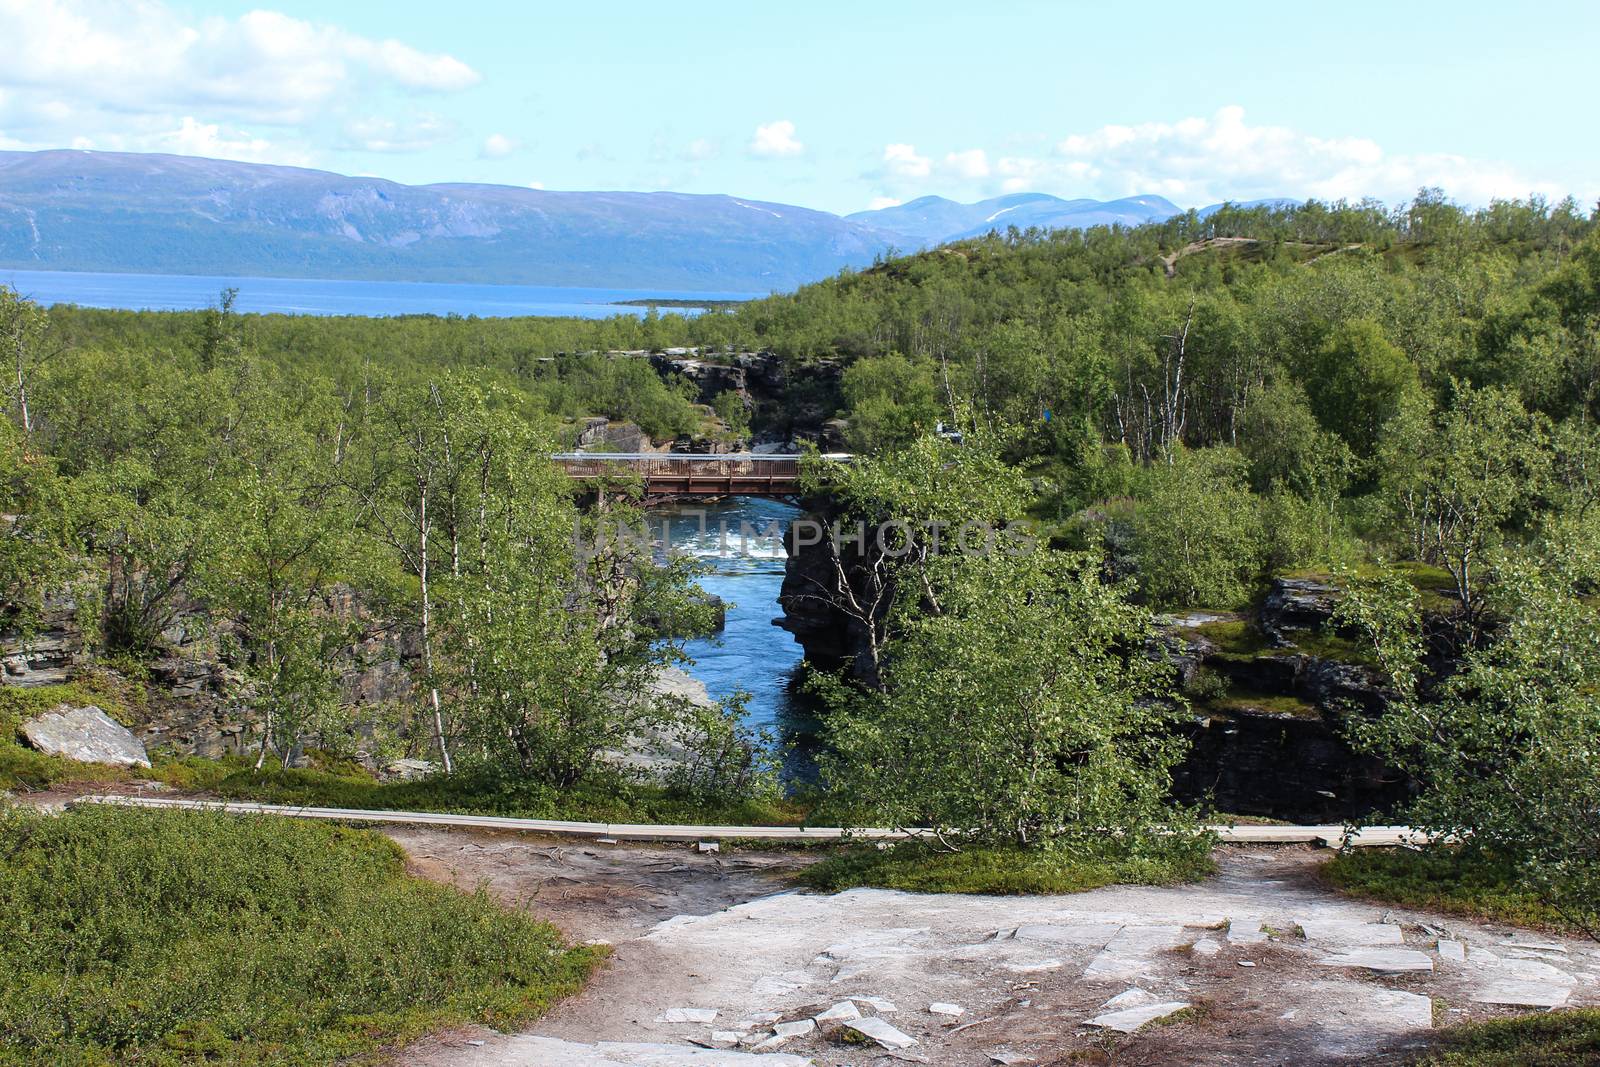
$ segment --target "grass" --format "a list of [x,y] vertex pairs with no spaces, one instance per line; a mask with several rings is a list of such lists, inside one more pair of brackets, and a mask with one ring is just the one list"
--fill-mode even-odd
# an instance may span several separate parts
[[1372,649],[1362,642],[1335,632],[1320,631],[1301,631],[1294,633],[1292,639],[1296,649],[1314,657],[1343,663],[1376,666],[1378,662]]
[[1575,934],[1583,932],[1519,881],[1516,870],[1509,864],[1478,852],[1438,846],[1424,850],[1364,848],[1338,855],[1321,868],[1324,878],[1335,888],[1352,896],[1451,913],[1471,918]]
[[1250,622],[1243,620],[1219,620],[1200,624],[1192,628],[1192,632],[1204,638],[1216,647],[1218,658],[1248,659],[1271,649],[1264,635]]
[[579,987],[602,955],[594,949],[565,947],[553,927],[499,907],[481,893],[472,896],[405,876],[399,848],[375,833],[319,824],[198,812],[151,812],[93,807],[50,817],[17,809],[0,811],[0,1019],[0,1063],[185,1065],[203,1063],[311,1065],[344,1062],[437,1028],[474,1021],[500,1026],[520,1024]]
[[1064,850],[973,847],[954,853],[917,842],[902,842],[886,847],[851,848],[806,868],[798,877],[805,886],[831,892],[860,887],[876,887],[928,893],[970,893],[1014,895],[1074,893],[1114,884],[1167,885],[1201,880],[1215,871],[1206,847],[1183,845],[1172,848],[1168,853],[1149,856],[1107,856],[1075,855]]
[[235,757],[219,761],[188,758],[159,764],[152,775],[183,791],[212,793],[225,798],[281,804],[378,810],[408,810],[604,822],[647,822],[722,825],[798,825],[804,820],[805,808],[788,802],[749,800],[710,803],[680,796],[659,787],[633,781],[618,775],[598,775],[569,790],[555,790],[524,778],[469,771],[411,781],[381,781],[352,765],[332,770],[266,768],[257,773],[246,760]]
[[1589,1008],[1502,1019],[1454,1027],[1441,1033],[1433,1047],[1411,1062],[1416,1067],[1589,1067],[1600,1062],[1600,1009]]
[[96,705],[124,726],[135,721],[142,706],[143,688],[106,670],[82,674],[69,683],[34,687],[0,686],[0,790],[38,790],[63,781],[114,781],[129,777],[126,771],[110,766],[75,762],[35,751],[19,742],[18,730],[22,722],[64,703],[74,706]]
[[1321,719],[1322,711],[1316,704],[1292,695],[1261,693],[1233,685],[1225,694],[1206,703],[1205,707],[1209,710],[1226,713],[1253,712],[1303,719]]

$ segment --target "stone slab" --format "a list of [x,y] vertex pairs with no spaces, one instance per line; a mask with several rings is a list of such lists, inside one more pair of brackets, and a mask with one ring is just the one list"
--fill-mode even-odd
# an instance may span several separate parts
[[1249,944],[1262,943],[1268,940],[1268,935],[1262,930],[1260,920],[1234,920],[1229,922],[1227,930],[1227,939],[1230,943],[1239,944]]
[[718,1014],[716,1010],[696,1008],[677,1007],[667,1009],[655,1018],[656,1023],[669,1024],[707,1024],[713,1022]]
[[846,1027],[870,1039],[886,1049],[899,1050],[911,1048],[917,1044],[916,1040],[881,1018],[871,1017],[845,1023]]
[[1114,1010],[1119,1010],[1144,1006],[1158,1002],[1159,998],[1141,988],[1133,987],[1111,998],[1104,1003],[1102,1007]]
[[1140,977],[1151,968],[1155,954],[1189,944],[1193,936],[1183,926],[1169,925],[1123,926],[1123,928],[1090,963],[1083,973],[1085,979],[1130,981]]
[[1454,963],[1464,963],[1466,959],[1466,951],[1464,943],[1456,940],[1448,939],[1440,939],[1437,943],[1437,948],[1440,959],[1446,961]]
[[1373,989],[1368,998],[1375,1008],[1381,1011],[1396,1025],[1408,1029],[1431,1029],[1433,1024],[1433,1002],[1429,996],[1399,990],[1385,989]]
[[1472,995],[1472,1000],[1478,1003],[1523,1007],[1554,1008],[1565,1006],[1569,997],[1569,988],[1565,986],[1511,978],[1493,981],[1475,990]]
[[1058,970],[1064,966],[1063,960],[1054,958],[1029,961],[1020,961],[1006,964],[1004,969],[1014,974],[1032,974]]
[[1108,1029],[1127,1034],[1131,1034],[1150,1022],[1172,1015],[1191,1006],[1188,1002],[1169,1001],[1136,1007],[1101,1015],[1085,1021],[1086,1025],[1103,1029]]
[[858,996],[848,998],[858,1004],[864,1004],[879,1013],[895,1013],[899,1010],[894,1002],[886,998],[874,996]]
[[809,1058],[785,1054],[763,1054],[656,1043],[608,1042],[587,1044],[531,1035],[520,1035],[480,1051],[478,1058],[462,1061],[473,1067],[667,1067],[811,1067]]
[[1522,981],[1530,981],[1555,985],[1572,986],[1577,982],[1573,975],[1546,962],[1528,959],[1504,958],[1490,972],[1493,979],[1510,978]]
[[1019,926],[1012,935],[1019,940],[1100,948],[1112,940],[1122,929],[1121,924],[1109,923],[1091,923],[1087,924],[1030,924]]
[[1394,945],[1402,945],[1404,941],[1401,929],[1398,925],[1337,920],[1302,919],[1297,921],[1307,940],[1332,947],[1356,947]]
[[1383,973],[1416,972],[1431,972],[1434,968],[1433,960],[1423,952],[1407,949],[1381,948],[1357,948],[1317,961],[1319,966],[1363,968]]

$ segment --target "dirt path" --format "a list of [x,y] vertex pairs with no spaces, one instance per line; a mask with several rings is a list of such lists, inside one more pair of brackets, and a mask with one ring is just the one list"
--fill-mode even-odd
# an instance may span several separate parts
[[665,919],[680,915],[706,915],[788,888],[788,875],[812,860],[804,850],[702,853],[680,844],[612,844],[537,837],[521,834],[415,828],[390,828],[386,833],[405,848],[412,873],[470,890],[483,883],[497,898],[555,924],[572,941],[599,939],[623,946],[640,938]]
[[[1199,886],[1168,888],[1113,887],[1067,897],[924,896],[867,889],[831,896],[781,891],[785,874],[809,859],[803,852],[744,852],[704,855],[674,846],[573,846],[453,831],[393,831],[420,873],[466,886],[484,880],[496,896],[553,920],[574,939],[605,938],[617,945],[612,962],[584,993],[564,1003],[523,1036],[459,1031],[407,1048],[400,1061],[430,1067],[612,1067],[862,1065],[907,1061],[954,1065],[1082,1063],[1246,1065],[1381,1062],[1425,1040],[1432,1025],[1528,1010],[1493,1001],[1600,1003],[1600,946],[1347,900],[1323,888],[1314,871],[1329,853],[1300,847],[1223,849],[1219,876]],[[917,1042],[901,1052],[849,1043],[836,1021],[752,1053],[782,1023],[799,1023],[849,1001],[843,1012],[881,1018]],[[1140,1002],[1191,1006],[1130,1036],[1087,1026],[1084,1021]],[[713,1022],[670,1022],[674,1008],[716,1013]],[[935,1002],[961,1009],[954,1017],[929,1011]]]

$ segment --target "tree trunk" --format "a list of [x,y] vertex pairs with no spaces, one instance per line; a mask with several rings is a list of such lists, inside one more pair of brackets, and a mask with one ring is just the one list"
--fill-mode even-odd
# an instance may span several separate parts
[[422,635],[424,666],[430,692],[430,699],[437,741],[443,767],[447,774],[454,770],[444,729],[441,703],[436,679],[432,643],[432,620],[429,569],[429,549],[428,484],[426,478],[419,478],[418,484],[419,494],[418,521],[419,533],[419,573],[422,619]]

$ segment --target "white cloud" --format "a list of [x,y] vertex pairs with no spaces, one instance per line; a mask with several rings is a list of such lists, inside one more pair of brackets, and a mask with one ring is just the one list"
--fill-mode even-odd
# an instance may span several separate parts
[[903,201],[892,197],[880,196],[874,198],[869,202],[868,209],[874,211],[899,206]]
[[456,92],[472,87],[481,81],[481,76],[468,65],[450,55],[424,53],[393,39],[374,42],[363,38],[345,35],[343,48],[352,58],[365,63],[374,71],[388,76],[402,86],[423,91]]
[[882,194],[902,196],[934,191],[968,200],[1008,192],[1039,190],[1065,196],[1121,197],[1139,194],[1162,194],[1182,206],[1201,206],[1226,199],[1245,200],[1277,196],[1331,200],[1374,196],[1392,203],[1408,200],[1423,186],[1441,186],[1453,198],[1473,204],[1537,193],[1552,196],[1593,193],[1593,188],[1565,188],[1549,176],[1535,177],[1503,162],[1449,154],[1408,154],[1389,151],[1369,137],[1323,137],[1288,127],[1250,124],[1241,107],[1229,106],[1211,116],[1129,125],[1112,125],[1063,137],[1049,150],[992,156],[983,148],[949,151],[935,163],[908,144],[886,145],[880,168],[867,174],[883,184]]
[[716,158],[720,153],[720,144],[712,139],[704,138],[697,138],[689,143],[683,154],[685,159],[692,162],[701,162]]
[[795,138],[796,129],[795,124],[788,120],[779,120],[758,126],[749,145],[749,152],[757,157],[768,158],[787,157],[801,154],[804,150],[804,144]]
[[[158,152],[294,166],[311,166],[315,155],[305,141],[296,137],[274,139],[260,136],[230,125],[203,122],[190,114],[174,119],[158,116],[142,116],[130,119],[122,130],[72,136],[64,145],[76,150]],[[33,150],[43,147],[64,147],[60,142],[41,146],[37,142],[12,139],[0,133],[0,146],[18,150]]]
[[[231,159],[255,162],[302,163],[309,162],[304,153],[282,150],[266,139],[247,135],[239,136],[225,133],[219,125],[202,123],[191,116],[185,116],[178,128],[157,136],[156,144],[161,150],[177,154]],[[87,143],[73,147],[91,147]]]
[[986,152],[980,147],[963,151],[950,153],[945,156],[943,163],[946,170],[963,179],[981,179],[989,176],[991,169]]
[[1229,105],[1208,118],[1190,117],[1176,122],[1104,127],[1091,133],[1068,136],[1056,145],[1054,158],[1001,160],[1001,172],[1011,179],[1034,181],[1047,176],[1069,187],[1095,189],[1103,195],[1159,193],[1185,205],[1200,205],[1226,199],[1250,199],[1274,195],[1354,200],[1370,195],[1391,201],[1408,199],[1422,186],[1442,186],[1450,196],[1475,204],[1534,192],[1559,193],[1553,185],[1533,179],[1504,163],[1455,155],[1389,153],[1372,139],[1359,137],[1321,137],[1287,127],[1249,124],[1241,107]]
[[527,182],[528,188],[535,190],[544,190],[546,187],[544,183],[539,181],[532,181],[528,183]]
[[[305,21],[271,10],[255,10],[235,18],[193,16],[157,0],[0,0],[0,83],[7,91],[0,103],[0,127],[11,140],[32,147],[57,147],[75,140],[136,150],[177,143],[207,146],[211,153],[249,159],[300,150],[283,147],[285,136],[240,133],[240,126],[300,127],[327,121],[373,93],[453,93],[480,82],[478,73],[452,55],[422,51],[397,40],[366,38],[333,25]],[[303,143],[306,133],[298,129],[287,140]]]
[[885,146],[882,159],[884,172],[894,178],[907,179],[919,179],[928,177],[932,170],[931,160],[918,154],[914,145],[902,143],[892,143]]
[[453,123],[430,114],[423,114],[410,121],[402,122],[379,116],[366,117],[349,121],[344,126],[345,147],[363,151],[383,153],[403,153],[423,151],[454,139],[458,133]]
[[520,146],[520,142],[515,139],[499,133],[493,133],[485,138],[480,149],[481,158],[496,159],[504,158],[515,152]]

